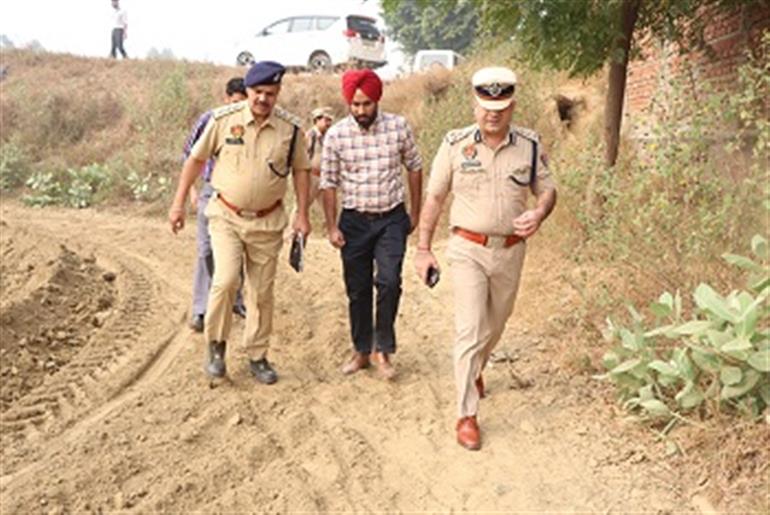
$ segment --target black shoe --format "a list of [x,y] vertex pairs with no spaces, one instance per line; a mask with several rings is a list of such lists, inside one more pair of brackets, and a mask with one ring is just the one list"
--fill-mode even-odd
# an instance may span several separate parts
[[195,332],[199,333],[203,332],[204,326],[204,315],[194,315],[193,316],[190,322],[190,328]]
[[225,356],[226,346],[226,342],[222,341],[222,342],[213,341],[209,343],[208,350],[208,361],[206,367],[206,371],[209,376],[219,378],[224,377],[226,373]]
[[242,318],[246,318],[246,310],[245,306],[237,304],[233,306],[233,313],[238,316]]
[[249,360],[249,367],[251,372],[258,381],[266,385],[274,384],[278,379],[277,374],[265,357],[259,360]]

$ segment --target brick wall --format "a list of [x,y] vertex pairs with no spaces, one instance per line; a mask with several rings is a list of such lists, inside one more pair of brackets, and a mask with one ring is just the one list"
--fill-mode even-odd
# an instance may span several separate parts
[[730,13],[703,12],[706,19],[712,19],[705,28],[704,37],[713,50],[713,54],[697,51],[681,56],[673,45],[662,43],[649,38],[641,43],[642,56],[629,65],[624,111],[630,130],[635,137],[644,137],[655,110],[654,102],[664,102],[668,99],[665,94],[669,79],[683,76],[683,70],[688,69],[688,76],[695,82],[706,81],[715,88],[724,90],[735,86],[738,66],[746,61],[745,50],[757,47],[763,31],[770,29],[770,5],[756,0],[750,0]]

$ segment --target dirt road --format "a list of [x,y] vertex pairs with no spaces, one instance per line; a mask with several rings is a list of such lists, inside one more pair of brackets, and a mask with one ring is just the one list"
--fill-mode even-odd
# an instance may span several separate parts
[[[554,364],[553,344],[559,336],[544,323],[569,311],[576,301],[560,278],[564,264],[543,238],[531,241],[520,300],[486,380],[491,395],[482,402],[483,450],[471,453],[454,442],[454,388],[451,370],[452,302],[450,273],[432,291],[417,283],[408,253],[402,302],[397,328],[400,347],[396,360],[400,376],[394,384],[384,384],[372,372],[346,378],[337,373],[350,348],[339,257],[326,241],[311,238],[304,274],[293,273],[282,256],[277,285],[276,334],[271,357],[282,379],[272,388],[256,384],[247,372],[245,356],[236,348],[228,357],[230,381],[211,384],[203,373],[203,339],[187,329],[194,248],[194,231],[189,227],[175,238],[161,220],[86,210],[33,210],[6,203],[1,211],[0,246],[2,280],[0,362],[1,507],[3,513],[132,511],[139,512],[489,512],[608,513],[694,511],[689,492],[682,491],[667,465],[651,457],[634,437],[642,430],[627,424],[596,393],[597,383],[585,376],[571,377]],[[533,384],[529,388],[517,384],[512,373]],[[233,342],[239,341],[241,321]]]

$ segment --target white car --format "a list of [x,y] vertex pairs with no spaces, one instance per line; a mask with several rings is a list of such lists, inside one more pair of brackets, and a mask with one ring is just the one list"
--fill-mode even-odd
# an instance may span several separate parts
[[419,50],[415,55],[413,69],[415,71],[421,71],[428,70],[434,67],[442,67],[450,70],[459,65],[464,59],[462,56],[451,50]]
[[378,29],[374,18],[359,15],[333,16],[314,15],[312,16],[295,16],[279,20],[264,28],[249,42],[239,48],[236,59],[237,65],[248,65],[255,61],[268,60],[276,61],[290,68],[317,70],[328,70],[349,64],[374,68],[386,64],[384,42],[384,37]]

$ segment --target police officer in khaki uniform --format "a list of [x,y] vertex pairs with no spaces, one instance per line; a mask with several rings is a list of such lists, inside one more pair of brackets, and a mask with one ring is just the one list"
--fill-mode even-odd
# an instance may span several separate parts
[[292,170],[298,210],[293,229],[306,237],[310,230],[308,219],[309,164],[304,139],[297,119],[275,106],[285,68],[278,63],[266,61],[254,64],[244,78],[248,100],[216,109],[182,169],[180,180],[169,216],[172,229],[175,233],[183,227],[185,218],[184,205],[189,188],[208,159],[217,156],[216,173],[211,177],[215,195],[204,212],[209,220],[214,260],[216,264],[206,312],[204,335],[208,345],[207,373],[215,378],[225,376],[225,351],[232,320],[231,310],[240,281],[240,272],[244,269],[247,311],[244,338],[244,343],[250,358],[250,370],[257,380],[265,384],[273,384],[278,376],[266,358],[272,329],[273,309],[273,289],[278,254],[282,245],[282,232],[289,221],[282,204],[287,188],[287,179]]
[[[474,113],[477,124],[447,133],[434,159],[419,227],[419,239],[415,262],[417,273],[426,282],[430,267],[438,269],[439,265],[431,250],[432,237],[444,202],[451,190],[453,194],[449,220],[452,232],[448,245],[447,256],[452,270],[455,295],[455,332],[454,363],[459,418],[456,429],[458,444],[475,451],[481,446],[477,417],[479,400],[483,395],[482,371],[512,312],[525,253],[525,239],[534,234],[553,209],[556,198],[555,186],[543,161],[538,137],[533,131],[511,125],[516,77],[513,71],[502,66],[477,70],[472,79],[475,102]],[[527,202],[530,192],[536,196],[536,206],[529,209]]]

